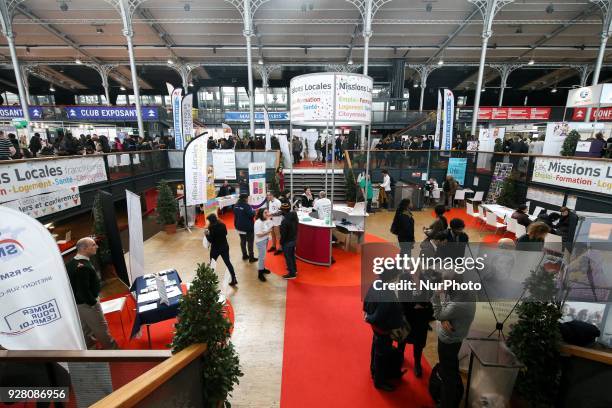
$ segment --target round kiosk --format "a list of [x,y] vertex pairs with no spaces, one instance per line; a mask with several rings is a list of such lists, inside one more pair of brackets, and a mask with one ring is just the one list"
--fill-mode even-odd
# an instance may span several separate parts
[[[332,146],[333,146],[336,128],[342,126],[363,126],[371,124],[373,81],[371,77],[359,74],[326,72],[296,76],[290,82],[290,104],[291,108],[290,131],[290,138],[293,138],[293,126],[332,129]],[[297,211],[299,220],[296,256],[300,260],[314,264],[328,266],[332,264],[332,231],[336,226],[333,219],[334,209],[334,177],[331,177],[331,196],[328,203],[319,205],[315,215],[310,209]],[[332,169],[335,169],[334,154],[332,154]],[[291,184],[293,181],[293,166],[291,166]]]

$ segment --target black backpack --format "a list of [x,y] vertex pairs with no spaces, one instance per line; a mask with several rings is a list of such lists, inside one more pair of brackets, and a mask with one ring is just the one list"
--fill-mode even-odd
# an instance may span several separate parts
[[[432,370],[429,381],[429,392],[434,402],[439,403],[441,398],[442,380],[440,373],[439,363],[432,368]],[[459,374],[457,374],[457,396],[461,399],[464,392],[464,388],[463,383]]]

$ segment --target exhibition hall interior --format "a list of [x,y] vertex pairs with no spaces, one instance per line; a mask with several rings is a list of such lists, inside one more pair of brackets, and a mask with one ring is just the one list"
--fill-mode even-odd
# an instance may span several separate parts
[[0,407],[229,407],[600,408],[612,407],[612,55],[607,43],[612,33],[612,0],[0,0]]

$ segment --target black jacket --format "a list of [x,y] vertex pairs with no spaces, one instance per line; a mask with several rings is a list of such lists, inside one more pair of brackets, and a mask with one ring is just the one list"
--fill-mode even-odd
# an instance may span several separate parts
[[414,219],[411,213],[409,212],[396,212],[393,222],[393,229],[397,236],[399,242],[415,242],[414,231]]
[[301,197],[301,206],[304,207],[312,208],[314,203],[314,198],[310,199],[305,195],[303,194]]
[[236,230],[244,232],[251,233],[254,231],[254,213],[251,207],[248,203],[239,201],[235,204],[234,209],[234,217],[235,215],[234,223]]
[[286,243],[293,242],[297,240],[298,219],[296,212],[287,212],[283,217],[280,227],[280,242],[281,246]]
[[87,304],[91,306],[95,305],[100,291],[100,282],[96,272],[91,262],[85,259],[73,259],[66,264],[66,268],[76,302],[78,304]]
[[210,255],[212,259],[216,257],[226,250],[229,250],[229,246],[227,240],[227,228],[222,222],[218,222],[214,224],[209,226],[208,229],[209,232],[207,236],[208,241],[210,242],[211,251]]
[[528,227],[531,224],[531,220],[528,215],[520,211],[516,211],[512,214],[512,218],[516,219],[518,224]]
[[516,250],[523,251],[527,251],[542,252],[544,245],[544,240],[531,239],[528,234],[525,234],[520,237],[517,240],[516,246]]

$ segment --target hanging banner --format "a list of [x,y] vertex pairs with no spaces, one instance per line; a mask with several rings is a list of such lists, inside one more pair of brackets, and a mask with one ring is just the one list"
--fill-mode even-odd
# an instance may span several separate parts
[[[69,120],[79,120],[96,121],[100,120],[113,121],[137,121],[137,112],[135,107],[112,107],[90,106],[71,106],[64,109]],[[142,109],[142,119],[145,121],[154,121],[158,120],[158,108],[143,106]]]
[[249,170],[249,204],[253,206],[259,206],[266,198],[266,166],[265,162],[259,162],[255,163],[249,163],[248,172]]
[[173,90],[171,97],[171,102],[173,110],[173,122],[175,145],[176,150],[183,150],[185,145],[184,139],[182,133],[182,114],[181,110],[182,104],[182,97],[181,99],[182,92],[182,88],[177,88]]
[[126,189],[126,198],[128,218],[129,244],[129,271],[130,285],[135,281],[135,279],[145,274],[144,263],[144,242],[143,237],[142,214],[140,196]]
[[[599,109],[591,109],[591,115],[590,120],[594,121],[596,120],[600,122],[605,121],[612,121],[612,108],[603,108]],[[572,120],[577,121],[584,121],[587,115],[588,108],[573,108]]]
[[264,108],[263,112],[264,116],[265,141],[265,150],[267,151],[271,150],[271,145],[270,126],[270,122],[269,115],[267,109]]
[[236,180],[236,171],[235,150],[217,149],[212,151],[214,179],[219,180]]
[[444,123],[443,127],[441,149],[444,150],[452,150],[453,134],[454,106],[454,96],[452,91],[448,89],[444,89]]
[[[23,118],[23,109],[19,106],[2,106],[0,109],[0,119],[4,119]],[[28,110],[30,115],[31,120],[39,119],[43,119],[43,111],[42,107],[38,106],[29,106]]]
[[0,344],[5,348],[11,350],[85,350],[86,346],[72,290],[57,244],[49,232],[37,221],[27,215],[6,207],[0,206],[0,263],[2,267],[0,275]]
[[440,146],[440,128],[442,116],[442,96],[440,90],[438,90],[437,112],[436,117],[436,124],[434,138],[434,148],[439,150]]
[[193,137],[193,115],[192,111],[193,105],[193,94],[189,94],[183,97],[182,104],[182,127],[183,131],[182,134],[184,138],[184,143],[190,141]]
[[604,160],[579,160],[560,158],[547,158],[539,157],[535,159],[532,181],[555,186],[581,190],[587,190],[595,193],[612,194],[612,163]]
[[188,206],[193,205],[198,205],[206,202],[206,193],[207,183],[206,179],[207,173],[207,141],[205,137],[200,136],[189,143],[185,150],[184,166],[185,176],[185,191],[186,203]]
[[[230,122],[246,122],[250,121],[250,112],[237,112],[234,111],[230,112],[224,112],[224,120]],[[268,112],[268,119],[271,121],[289,121],[289,113],[285,111],[279,112]],[[265,114],[262,112],[255,112],[255,122],[265,122]]]
[[461,185],[464,185],[465,181],[465,176],[467,164],[467,158],[449,158],[447,174],[453,176],[456,181]]
[[0,169],[0,203],[11,201],[44,193],[106,181],[107,177],[103,157],[99,156],[81,156],[83,157],[52,160],[40,160],[17,163],[13,164],[9,161],[3,163]]
[[479,109],[478,120],[548,120],[551,112],[551,107],[480,107]]
[[287,137],[286,135],[278,135],[278,138],[282,157],[284,166],[284,168],[290,168],[292,164],[292,160],[288,142]]
[[78,187],[72,187],[67,189],[63,188],[57,191],[23,198],[1,204],[3,206],[9,207],[26,214],[34,218],[38,218],[47,215],[55,213],[71,208],[79,206],[81,204],[79,191]]

